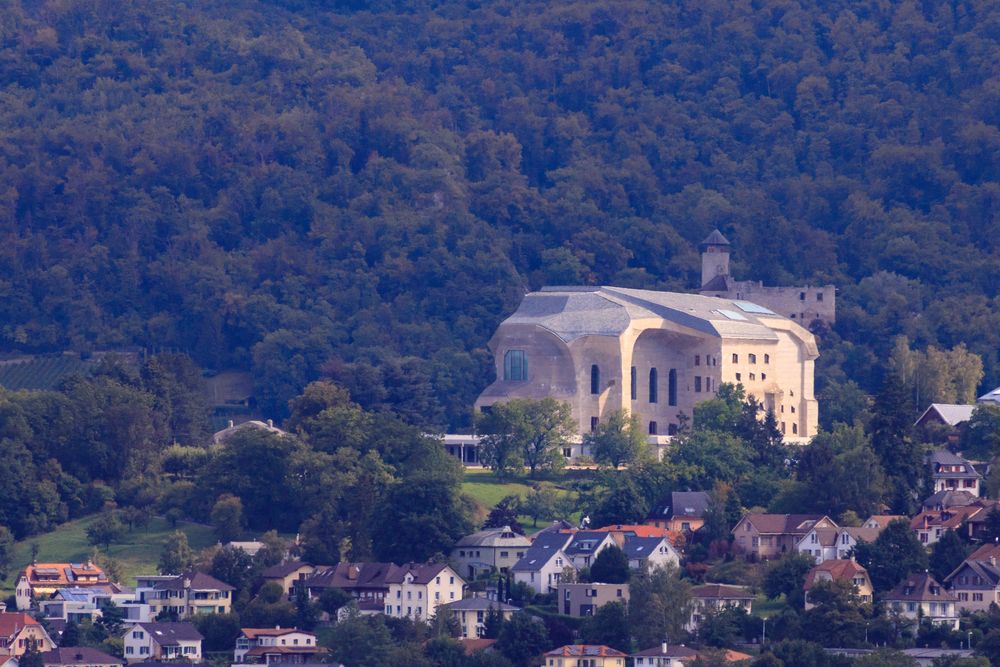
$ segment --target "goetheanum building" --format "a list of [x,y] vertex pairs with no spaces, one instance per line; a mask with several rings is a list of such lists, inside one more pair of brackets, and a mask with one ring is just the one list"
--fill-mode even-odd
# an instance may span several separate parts
[[817,432],[817,405],[813,391],[814,360],[819,356],[814,336],[799,324],[755,303],[699,295],[608,287],[548,287],[526,295],[515,313],[501,323],[489,344],[495,358],[497,379],[477,399],[476,408],[487,411],[492,404],[518,398],[554,398],[571,404],[581,434],[591,430],[612,412],[624,408],[639,415],[650,436],[672,435],[685,415],[691,418],[695,404],[713,397],[721,383],[740,384],[775,414],[779,426],[789,441],[811,437]]

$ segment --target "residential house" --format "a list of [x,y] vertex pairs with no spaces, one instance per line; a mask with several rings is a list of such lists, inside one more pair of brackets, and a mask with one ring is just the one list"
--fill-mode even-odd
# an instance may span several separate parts
[[984,404],[989,405],[1000,405],[1000,386],[981,396],[977,400],[977,404],[982,405]]
[[1000,500],[980,498],[968,507],[981,507],[982,511],[974,513],[966,519],[966,531],[962,532],[974,541],[983,541],[988,539],[988,529],[987,522],[992,511],[996,509],[1000,509]]
[[90,647],[78,647],[71,647],[55,648],[40,654],[45,667],[124,667],[125,660]]
[[22,612],[0,612],[0,656],[20,657],[31,648],[43,653],[55,648],[55,643],[42,625],[30,615]]
[[892,590],[884,596],[883,601],[887,609],[891,609],[904,617],[916,620],[927,619],[932,623],[942,625],[958,631],[959,623],[957,606],[958,598],[944,588],[927,572],[909,575]]
[[710,497],[708,493],[703,491],[674,492],[653,506],[645,520],[645,524],[667,529],[672,532],[694,533],[704,525],[704,515],[710,503]]
[[808,610],[814,606],[810,601],[809,594],[817,585],[823,582],[833,582],[837,581],[849,583],[855,587],[858,597],[862,603],[870,604],[873,600],[873,585],[866,569],[852,560],[833,559],[825,561],[815,566],[807,573],[803,587],[805,592],[805,609]]
[[686,627],[690,632],[694,632],[702,620],[707,614],[731,607],[741,607],[749,614],[752,610],[753,594],[744,586],[721,584],[704,584],[691,588],[692,610],[691,617]]
[[102,617],[104,608],[113,602],[124,615],[123,621],[127,623],[152,620],[150,605],[135,601],[135,590],[121,589],[110,586],[97,586],[86,588],[66,588],[57,590],[49,600],[38,601],[38,606],[43,617],[50,622],[55,619],[77,623],[87,620],[92,622]]
[[317,645],[316,634],[292,628],[277,628],[243,628],[235,643],[234,659],[236,664],[297,664],[321,662],[315,658],[326,651]]
[[202,637],[193,624],[186,622],[151,622],[134,624],[123,633],[125,658],[128,664],[153,660],[158,661],[184,660],[197,662],[202,659]]
[[737,547],[751,559],[768,559],[778,557],[786,553],[794,552],[797,544],[802,537],[815,528],[837,529],[837,525],[827,516],[815,514],[776,514],[746,513],[732,530]]
[[874,528],[880,531],[885,529],[891,521],[909,521],[909,517],[902,515],[873,515],[865,521],[862,527],[867,528]]
[[309,576],[317,570],[317,566],[295,559],[284,561],[263,570],[261,576],[265,583],[275,583],[279,584],[289,600],[293,599],[295,595],[295,588]]
[[523,557],[531,545],[531,541],[526,537],[513,531],[509,526],[490,528],[462,537],[451,550],[451,560],[456,564],[456,569],[471,580],[481,575],[496,571],[505,574]]
[[818,528],[814,527],[801,537],[797,542],[795,548],[797,552],[813,557],[816,563],[820,563],[837,558],[841,533],[840,527],[826,528]]
[[927,464],[931,469],[934,491],[951,490],[964,490],[978,497],[980,493],[980,487],[981,475],[974,467],[972,463],[957,455],[945,449],[938,449],[930,452],[927,456]]
[[882,530],[875,527],[863,527],[842,527],[838,530],[836,554],[836,560],[846,560],[851,559],[854,548],[859,542],[863,541],[869,543],[874,542]]
[[302,583],[311,598],[318,598],[326,588],[338,588],[351,595],[357,602],[359,610],[363,612],[381,612],[384,607],[384,601],[389,591],[388,577],[401,568],[393,563],[345,563],[332,566],[317,566],[313,573],[305,576]]
[[186,619],[196,615],[216,613],[222,614],[230,612],[234,587],[200,571],[191,571],[178,575],[142,575],[136,577],[136,593],[138,601],[149,604],[154,618],[163,614],[181,619]]
[[671,564],[679,567],[680,556],[667,537],[627,537],[622,548],[627,558],[631,569],[645,570],[654,567],[661,567]]
[[539,594],[544,594],[554,590],[560,582],[563,572],[567,567],[576,570],[573,562],[563,549],[569,543],[570,535],[557,531],[545,531],[537,534],[524,557],[511,568],[515,582],[524,583],[530,586]]
[[959,490],[946,489],[937,492],[926,498],[922,503],[921,511],[940,511],[950,509],[956,507],[963,507],[971,505],[978,500],[977,496],[965,490]]
[[604,667],[625,667],[625,661],[628,655],[615,649],[602,645],[568,645],[555,649],[544,654],[544,667]]
[[934,440],[926,440],[930,442],[946,442],[955,446],[959,441],[961,433],[961,427],[971,418],[975,405],[942,404],[934,403],[925,410],[916,421],[914,425],[923,434],[932,436]]
[[578,617],[593,616],[598,609],[608,603],[621,602],[627,605],[629,598],[629,586],[626,582],[621,584],[601,583],[571,583],[561,582],[557,588],[557,603],[560,613],[569,616]]
[[[996,555],[991,554],[985,558],[970,557],[961,563],[955,570],[945,577],[944,583],[957,598],[957,607],[959,612],[966,611],[972,612],[987,611],[994,605],[1000,605],[1000,569]],[[997,545],[987,545],[992,548]]]
[[398,618],[407,618],[426,621],[434,616],[437,608],[441,604],[462,600],[465,582],[448,564],[416,564],[410,563],[391,570],[386,577],[386,582],[389,586],[388,593],[384,601],[386,615]]
[[27,566],[18,576],[15,583],[15,595],[17,610],[22,611],[31,609],[33,600],[47,599],[60,588],[82,588],[94,586],[107,586],[111,583],[102,569],[90,561],[86,563],[37,563]]
[[698,652],[683,645],[670,644],[663,642],[658,646],[630,654],[635,667],[689,667],[698,657]]
[[482,638],[486,629],[486,621],[492,609],[495,614],[501,615],[504,620],[510,619],[519,608],[508,604],[482,597],[473,597],[439,605],[437,614],[450,614],[457,622],[461,630],[460,639],[471,639]]
[[945,531],[964,530],[966,535],[971,536],[972,532],[968,526],[963,527],[972,517],[983,512],[983,507],[977,503],[963,507],[954,507],[948,510],[932,511],[923,511],[910,520],[910,528],[915,531],[921,543],[928,547],[937,542]]
[[614,539],[610,533],[597,530],[580,530],[572,534],[568,544],[562,549],[566,555],[577,569],[590,566],[599,553],[610,546],[615,545]]

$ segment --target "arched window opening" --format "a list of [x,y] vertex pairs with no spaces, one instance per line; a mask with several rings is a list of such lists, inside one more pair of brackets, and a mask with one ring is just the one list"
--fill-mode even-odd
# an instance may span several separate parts
[[598,365],[594,364],[591,367],[591,394],[600,394],[600,373]]
[[658,373],[656,368],[651,368],[649,374],[649,403],[657,403],[658,399]]
[[676,369],[670,369],[668,376],[668,404],[671,406],[677,406],[677,374]]

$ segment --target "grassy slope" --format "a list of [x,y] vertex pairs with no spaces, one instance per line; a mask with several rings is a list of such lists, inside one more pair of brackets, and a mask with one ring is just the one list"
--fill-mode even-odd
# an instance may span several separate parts
[[[98,517],[94,515],[64,524],[52,532],[32,537],[17,543],[9,576],[3,583],[3,588],[9,592],[13,590],[14,579],[22,568],[31,562],[31,544],[38,544],[38,562],[85,562],[94,549],[87,541],[86,528]],[[108,553],[122,564],[126,584],[133,584],[135,574],[155,573],[162,545],[173,530],[165,519],[156,517],[146,526],[126,533],[120,542],[111,546]],[[198,524],[182,522],[177,527],[186,533],[191,547],[196,551],[212,545],[217,541],[210,527]]]
[[[462,492],[474,499],[478,505],[483,519],[494,505],[507,495],[519,495],[523,500],[531,491],[534,484],[554,487],[558,493],[566,488],[566,483],[575,477],[592,474],[588,471],[562,471],[555,476],[547,475],[544,479],[532,480],[524,476],[511,477],[502,482],[497,480],[491,471],[484,469],[470,468],[465,470],[465,478],[462,485]],[[533,528],[531,518],[522,514],[519,519],[529,533]],[[575,514],[569,519],[578,520],[579,516]],[[542,527],[546,522],[540,521],[537,527]]]

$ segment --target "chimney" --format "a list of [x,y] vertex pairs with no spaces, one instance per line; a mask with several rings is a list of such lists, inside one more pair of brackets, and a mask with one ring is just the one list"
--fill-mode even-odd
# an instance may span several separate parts
[[268,419],[267,421],[267,425],[269,428],[273,428],[274,424],[273,423],[273,419]]
[[350,565],[347,569],[347,579],[353,581],[358,579],[359,573],[359,568],[355,565]]
[[668,649],[668,643],[665,639],[661,644],[661,653],[666,656]]

